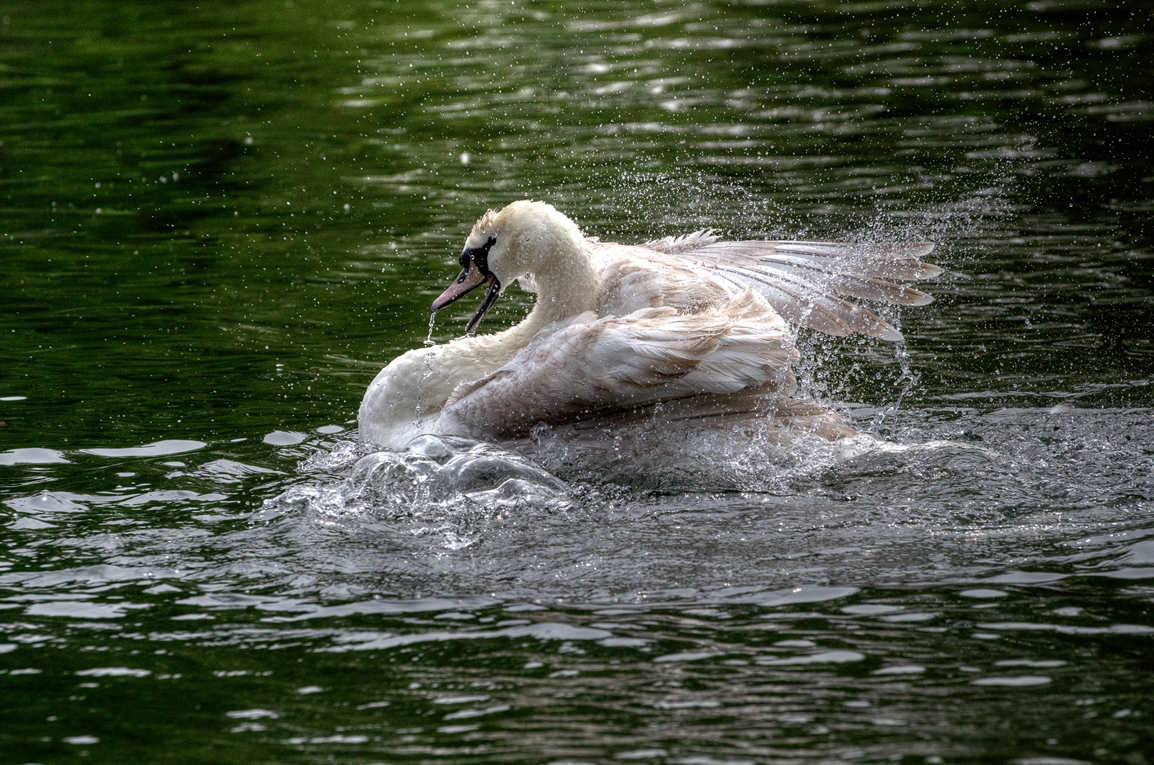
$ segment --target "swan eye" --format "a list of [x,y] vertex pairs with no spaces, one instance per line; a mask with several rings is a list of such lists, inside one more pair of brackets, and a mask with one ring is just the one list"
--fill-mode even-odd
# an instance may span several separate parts
[[487,277],[492,275],[488,266],[488,256],[491,248],[497,241],[495,237],[490,236],[484,244],[478,247],[468,248],[463,251],[460,257],[460,262],[463,269],[468,269],[470,262],[475,265],[480,273]]

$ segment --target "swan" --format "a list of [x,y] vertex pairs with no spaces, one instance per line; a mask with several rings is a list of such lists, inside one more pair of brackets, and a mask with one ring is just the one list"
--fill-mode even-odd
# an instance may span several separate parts
[[[777,241],[722,241],[712,229],[630,246],[585,237],[574,222],[546,202],[522,200],[483,215],[473,228],[460,255],[460,274],[431,306],[433,314],[481,286],[486,291],[463,336],[445,344],[408,351],[392,361],[372,380],[359,408],[360,438],[384,448],[402,449],[415,437],[428,434],[501,442],[525,438],[539,423],[587,428],[617,424],[660,410],[662,418],[723,426],[735,418],[756,418],[779,425],[802,425],[830,440],[857,433],[835,414],[794,398],[795,325],[837,336],[858,334],[898,342],[902,334],[875,314],[838,296],[920,306],[933,299],[923,292],[891,280],[911,281],[935,276],[941,269],[918,260],[934,248],[930,242],[873,245]],[[477,335],[478,326],[505,289],[514,281],[536,294],[536,304],[521,323],[499,332]]]

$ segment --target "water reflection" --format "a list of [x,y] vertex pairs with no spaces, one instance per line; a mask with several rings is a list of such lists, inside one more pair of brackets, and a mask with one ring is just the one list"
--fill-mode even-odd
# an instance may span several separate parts
[[[1148,749],[1151,532],[1150,152],[1150,9],[1140,6],[844,3],[728,4],[291,3],[184,6],[128,2],[57,7],[6,0],[0,22],[0,282],[8,309],[0,313],[0,673],[3,751],[12,761],[149,761],[179,750],[191,761],[367,759],[662,761],[890,760],[1140,761]],[[571,212],[589,233],[627,242],[714,225],[734,238],[934,238],[951,272],[932,306],[900,317],[906,348],[810,340],[804,384],[871,434],[870,445],[851,455],[813,449],[712,452],[713,460],[641,447],[609,463],[545,449],[529,454],[470,446],[380,456],[345,429],[369,379],[392,356],[427,336],[427,303],[451,271],[465,228],[485,210],[521,197],[543,198]],[[517,322],[526,305],[511,293],[492,324]],[[435,330],[442,342],[462,325],[447,315]]]

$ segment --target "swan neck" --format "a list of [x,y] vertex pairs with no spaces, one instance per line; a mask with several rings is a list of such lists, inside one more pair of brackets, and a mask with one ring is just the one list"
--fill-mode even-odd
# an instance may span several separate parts
[[548,324],[570,318],[583,312],[596,309],[600,277],[594,265],[592,252],[587,242],[582,238],[575,241],[570,239],[559,243],[555,251],[556,256],[534,274],[538,289],[536,304],[528,317],[518,328],[534,334]]

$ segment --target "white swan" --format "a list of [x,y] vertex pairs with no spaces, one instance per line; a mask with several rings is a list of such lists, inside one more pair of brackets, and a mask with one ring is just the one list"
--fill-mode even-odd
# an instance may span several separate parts
[[[431,306],[434,313],[482,284],[488,291],[462,337],[443,345],[411,350],[390,362],[372,381],[359,408],[360,437],[383,447],[400,449],[418,434],[456,435],[492,441],[522,438],[537,423],[588,426],[619,422],[659,403],[664,418],[725,423],[727,418],[755,416],[779,424],[801,423],[830,439],[855,433],[838,418],[815,405],[789,399],[797,386],[790,366],[797,358],[790,323],[840,337],[858,333],[893,341],[902,340],[896,329],[872,313],[834,295],[838,294],[904,305],[928,304],[930,296],[889,279],[912,280],[935,276],[941,269],[917,260],[934,248],[932,243],[872,245],[767,241],[722,242],[710,230],[633,246],[587,239],[570,219],[543,202],[519,201],[483,216],[474,227],[460,256],[461,274]],[[534,308],[520,324],[492,335],[474,335],[487,310],[514,279],[538,295]]]

